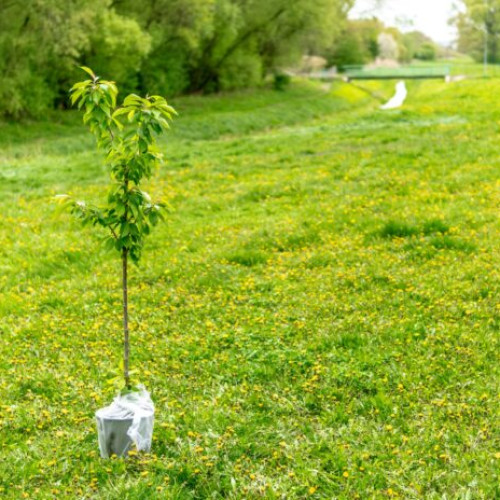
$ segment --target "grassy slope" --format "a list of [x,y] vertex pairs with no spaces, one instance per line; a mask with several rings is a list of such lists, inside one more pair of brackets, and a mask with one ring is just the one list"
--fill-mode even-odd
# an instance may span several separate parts
[[[467,81],[447,86],[437,82],[410,83],[410,98],[404,110],[382,113],[368,95],[343,83],[328,94],[317,87],[299,86],[284,94],[265,92],[213,98],[187,98],[175,103],[182,114],[166,144],[169,160],[151,191],[168,199],[176,210],[149,241],[142,267],[132,271],[133,363],[158,405],[153,455],[123,462],[99,460],[92,412],[111,401],[114,389],[107,381],[116,376],[121,353],[120,330],[119,263],[99,250],[95,237],[65,216],[56,217],[49,196],[66,190],[91,200],[103,194],[106,175],[91,140],[74,115],[59,116],[61,123],[0,126],[0,192],[0,410],[0,496],[10,498],[98,498],[103,499],[200,498],[444,498],[495,498],[499,492],[498,377],[499,286],[498,151],[500,81]],[[390,87],[365,83],[374,92],[390,95]]]

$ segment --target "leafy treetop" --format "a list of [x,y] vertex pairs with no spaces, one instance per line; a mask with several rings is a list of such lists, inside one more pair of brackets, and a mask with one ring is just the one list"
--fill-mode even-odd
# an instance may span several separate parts
[[156,145],[156,137],[169,127],[169,122],[176,113],[162,96],[149,96],[145,98],[132,94],[127,96],[119,108],[116,103],[118,91],[114,82],[102,80],[88,68],[81,67],[91,78],[75,84],[71,90],[71,102],[84,111],[83,121],[97,138],[98,147],[105,152],[113,182],[109,192],[106,205],[102,207],[93,206],[82,201],[76,201],[66,195],[61,196],[68,208],[85,224],[99,225],[109,229],[110,233],[106,239],[106,246],[117,250],[122,254],[127,254],[136,263],[140,258],[144,237],[150,233],[151,227],[163,218],[162,211],[164,204],[154,203],[146,192],[140,189],[141,180],[148,179],[163,157]]

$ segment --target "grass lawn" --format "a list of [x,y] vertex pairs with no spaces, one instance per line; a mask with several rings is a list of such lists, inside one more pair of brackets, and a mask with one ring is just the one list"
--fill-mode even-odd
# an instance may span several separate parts
[[[121,358],[120,261],[100,248],[97,238],[66,215],[57,215],[51,197],[65,191],[91,201],[104,195],[107,174],[77,113],[56,114],[50,123],[0,124],[0,497],[8,499],[219,499],[271,498],[282,499],[490,499],[499,498],[500,442],[499,428],[500,232],[500,79],[455,82],[410,82],[408,102],[402,110],[379,112],[379,102],[358,88],[340,82],[330,89],[301,83],[283,93],[263,91],[204,98],[190,97],[171,101],[181,114],[164,144],[169,160],[148,190],[168,201],[175,210],[148,240],[141,266],[131,270],[132,360],[136,380],[150,388],[157,410],[152,454],[123,460],[100,460],[93,412],[112,401]],[[362,83],[372,94],[391,97],[393,83]]]

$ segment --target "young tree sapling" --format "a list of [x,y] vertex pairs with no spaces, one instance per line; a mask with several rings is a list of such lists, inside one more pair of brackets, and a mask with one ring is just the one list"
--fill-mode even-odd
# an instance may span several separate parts
[[97,147],[105,153],[106,162],[109,167],[112,182],[105,205],[98,207],[81,201],[77,201],[66,195],[59,196],[67,208],[85,224],[104,227],[109,231],[105,239],[106,246],[119,252],[122,264],[123,318],[123,375],[126,389],[131,390],[129,363],[130,344],[129,337],[128,304],[128,260],[137,263],[141,256],[144,239],[159,220],[163,220],[164,204],[152,202],[150,196],[141,189],[141,181],[150,178],[155,168],[161,161],[162,155],[156,145],[156,137],[169,128],[169,122],[176,113],[162,96],[148,96],[144,98],[134,94],[127,95],[121,106],[117,107],[116,100],[118,91],[114,82],[102,80],[89,68],[81,67],[91,78],[74,85],[70,91],[71,102],[84,112],[83,121],[97,138]]

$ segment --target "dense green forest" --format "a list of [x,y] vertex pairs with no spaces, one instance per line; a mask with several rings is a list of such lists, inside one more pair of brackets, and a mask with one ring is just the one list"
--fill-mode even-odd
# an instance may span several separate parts
[[14,116],[24,114],[39,115],[49,107],[65,105],[70,84],[76,77],[77,65],[88,65],[102,74],[113,75],[125,92],[139,90],[169,95],[187,92],[228,90],[255,85],[268,75],[300,59],[303,54],[321,52],[332,45],[343,27],[354,0],[317,0],[310,2],[298,0],[115,0],[3,0],[0,4],[0,114]]
[[[395,58],[405,64],[415,59],[432,60],[439,56],[440,49],[429,37],[417,31],[404,33],[373,18],[357,20],[347,19],[355,0],[137,0],[1,0],[0,8],[0,116],[12,118],[23,116],[40,117],[47,109],[67,107],[67,91],[78,75],[78,65],[90,66],[105,77],[113,76],[124,92],[156,93],[169,96],[197,92],[207,93],[255,86],[288,68],[298,66],[303,55],[322,56],[329,65],[365,64],[380,56],[380,35],[395,46]],[[489,60],[494,63],[500,59],[498,36],[500,32],[500,0],[461,0],[462,8],[453,21],[458,27],[460,51],[479,59],[483,56],[486,33]]]

